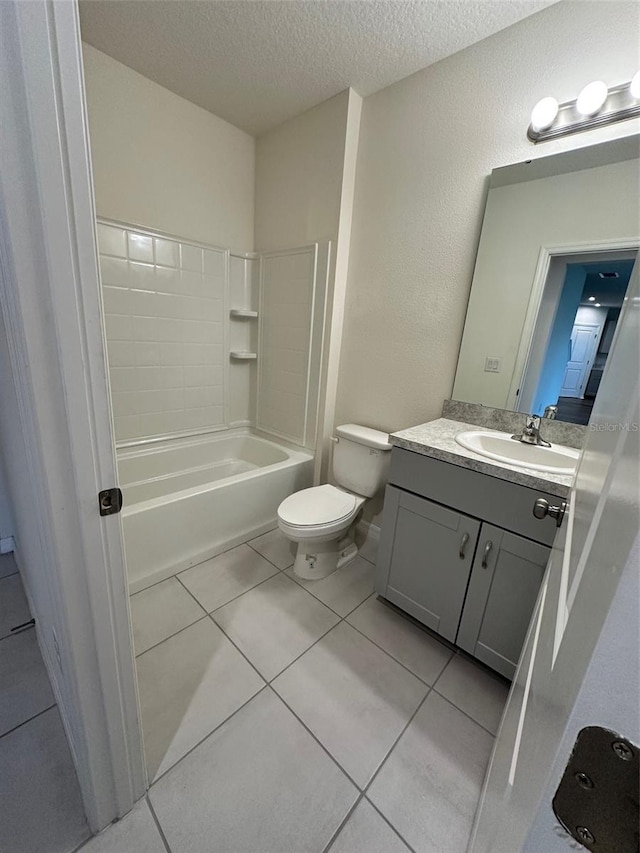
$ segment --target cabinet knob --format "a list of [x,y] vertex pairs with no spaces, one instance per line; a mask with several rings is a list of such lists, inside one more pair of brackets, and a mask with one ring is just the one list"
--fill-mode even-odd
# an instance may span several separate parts
[[460,559],[464,559],[466,552],[466,548],[470,538],[469,533],[464,533],[460,545],[459,551],[459,555]]
[[558,506],[551,505],[545,498],[538,498],[535,502],[533,508],[533,516],[538,519],[543,519],[548,516],[553,517],[556,521],[556,526],[560,528],[567,508],[567,501],[562,500]]

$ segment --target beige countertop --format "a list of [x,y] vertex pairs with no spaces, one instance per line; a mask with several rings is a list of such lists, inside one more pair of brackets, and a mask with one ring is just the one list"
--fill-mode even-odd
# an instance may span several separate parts
[[[489,459],[463,447],[455,441],[455,435],[470,430],[478,430],[478,426],[445,418],[442,418],[391,434],[390,443],[395,446],[530,488],[545,491],[563,498],[567,496],[573,481],[573,475],[556,474]],[[483,428],[490,432],[499,432]]]

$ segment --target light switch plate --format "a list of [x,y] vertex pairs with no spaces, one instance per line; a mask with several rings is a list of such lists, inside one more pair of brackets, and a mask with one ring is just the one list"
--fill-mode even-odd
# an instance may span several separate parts
[[484,371],[487,372],[497,373],[501,371],[502,358],[496,357],[486,357]]

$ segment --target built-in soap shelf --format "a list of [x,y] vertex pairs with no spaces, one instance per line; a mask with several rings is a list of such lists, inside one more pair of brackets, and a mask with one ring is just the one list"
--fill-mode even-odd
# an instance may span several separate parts
[[230,317],[233,319],[257,319],[258,315],[257,311],[246,309],[230,309]]
[[230,353],[230,357],[234,360],[245,360],[243,361],[253,360],[257,359],[257,352],[233,350]]

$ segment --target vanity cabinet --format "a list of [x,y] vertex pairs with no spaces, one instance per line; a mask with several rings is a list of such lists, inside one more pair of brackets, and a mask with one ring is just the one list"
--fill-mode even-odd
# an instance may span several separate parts
[[376,591],[434,631],[509,678],[513,677],[542,580],[556,529],[553,519],[534,519],[532,506],[539,497],[558,502],[557,496],[394,447],[385,501],[376,580]]
[[484,523],[481,529],[464,607],[462,611],[455,644],[506,677],[513,678],[550,553],[550,548]]
[[385,511],[393,518],[394,534],[386,596],[391,601],[451,642],[455,642],[472,564],[475,547],[481,525],[477,520],[389,485],[385,498]]

